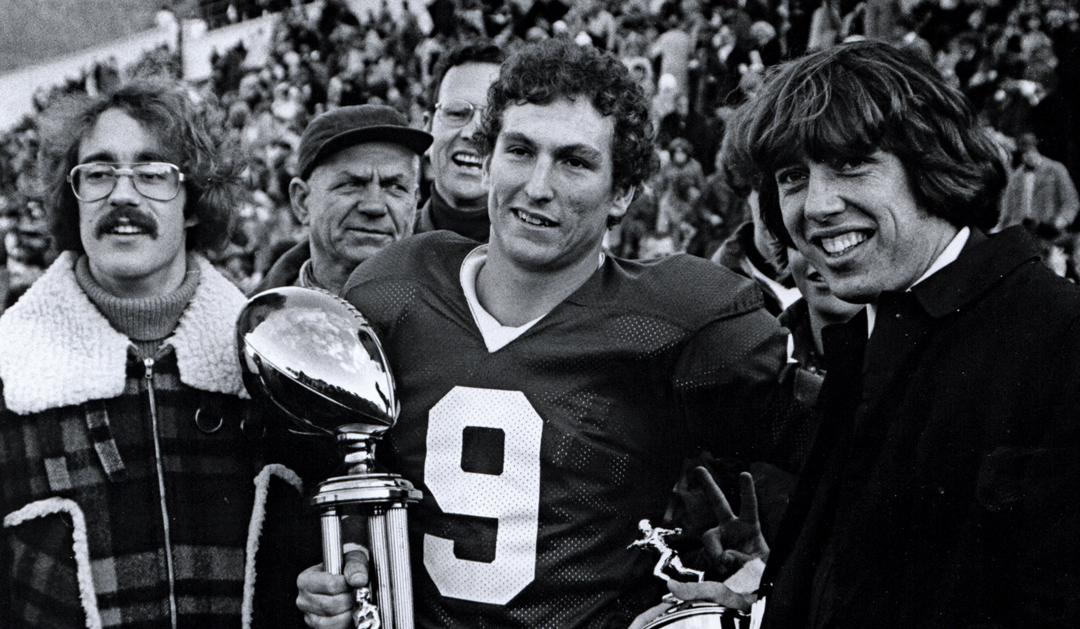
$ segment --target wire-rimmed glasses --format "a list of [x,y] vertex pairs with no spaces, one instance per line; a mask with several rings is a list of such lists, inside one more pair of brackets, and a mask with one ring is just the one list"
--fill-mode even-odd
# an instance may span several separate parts
[[136,191],[146,198],[159,201],[169,201],[175,198],[179,193],[184,177],[178,166],[165,162],[145,162],[133,163],[123,166],[115,163],[101,162],[93,162],[76,165],[69,173],[67,179],[77,199],[84,202],[93,202],[103,199],[111,194],[115,187],[119,178],[125,176],[130,177]]
[[482,112],[486,108],[475,105],[469,101],[458,99],[450,99],[450,100],[438,102],[435,106],[437,113],[449,127],[460,127],[469,123],[475,114]]

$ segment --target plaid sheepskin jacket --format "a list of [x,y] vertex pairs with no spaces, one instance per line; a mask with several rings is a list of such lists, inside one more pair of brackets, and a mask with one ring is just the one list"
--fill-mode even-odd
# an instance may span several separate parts
[[[0,320],[0,379],[3,397],[0,425],[0,627],[209,627],[290,626],[295,595],[277,590],[295,583],[296,572],[283,566],[272,547],[257,553],[268,500],[293,501],[288,514],[267,526],[278,530],[298,511],[300,480],[284,465],[266,465],[264,429],[258,425],[244,392],[235,349],[234,324],[245,297],[201,257],[196,257],[202,275],[194,297],[154,360],[138,360],[127,338],[113,328],[79,288],[74,275],[75,254],[65,252]],[[259,556],[259,584],[272,583],[271,592],[255,594],[256,557]]]

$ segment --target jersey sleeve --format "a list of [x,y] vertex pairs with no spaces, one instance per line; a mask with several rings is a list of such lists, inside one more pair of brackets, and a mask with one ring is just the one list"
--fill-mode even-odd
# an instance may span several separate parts
[[777,320],[763,309],[759,308],[706,324],[687,344],[675,366],[672,385],[692,441],[716,454],[751,460],[768,459],[766,446],[776,415],[795,411],[780,385],[779,376],[786,359],[786,337]]

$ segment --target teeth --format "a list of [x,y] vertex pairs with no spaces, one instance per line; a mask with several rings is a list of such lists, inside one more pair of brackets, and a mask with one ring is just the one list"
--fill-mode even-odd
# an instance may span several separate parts
[[143,233],[143,230],[135,226],[128,224],[123,224],[115,227],[110,231],[113,233],[121,235],[131,235]]
[[842,254],[866,240],[868,236],[862,232],[848,232],[835,237],[821,239],[822,248],[830,255],[838,255]]
[[471,153],[455,153],[453,156],[454,161],[459,164],[464,165],[477,167],[481,167],[481,161],[479,157]]
[[524,211],[518,210],[516,213],[521,220],[531,225],[540,226],[554,226],[554,223],[541,217],[532,215]]

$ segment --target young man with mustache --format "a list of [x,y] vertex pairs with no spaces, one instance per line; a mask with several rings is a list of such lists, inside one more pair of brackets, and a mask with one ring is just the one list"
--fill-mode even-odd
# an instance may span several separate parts
[[[195,105],[181,85],[165,82],[134,82],[112,93],[63,103],[45,117],[40,163],[49,205],[51,233],[62,255],[0,320],[0,517],[0,626],[97,627],[233,627],[273,618],[273,626],[288,626],[300,619],[279,601],[291,599],[287,581],[279,579],[263,598],[255,598],[257,526],[264,514],[252,510],[272,484],[299,509],[298,478],[279,466],[259,471],[266,457],[262,429],[249,412],[236,355],[234,323],[246,299],[203,255],[226,244],[241,197],[239,156],[224,141],[220,119],[210,104]],[[258,592],[273,581],[274,571],[262,566]]]

